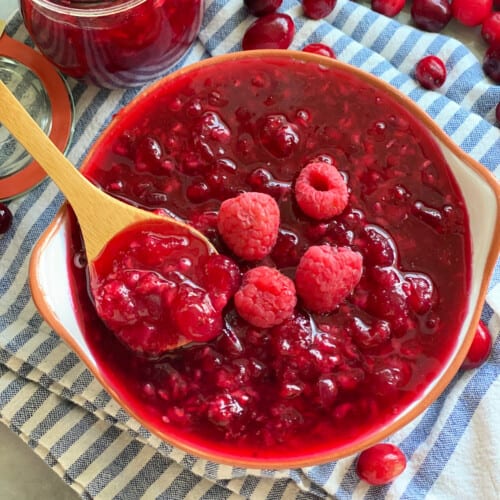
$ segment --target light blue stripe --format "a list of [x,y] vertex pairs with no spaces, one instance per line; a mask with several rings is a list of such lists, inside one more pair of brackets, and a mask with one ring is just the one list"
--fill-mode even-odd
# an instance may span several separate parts
[[[425,494],[430,490],[453,453],[460,439],[466,430],[468,424],[484,395],[494,381],[498,379],[500,372],[498,364],[494,365],[490,363],[482,366],[475,374],[466,386],[453,410],[448,417],[445,425],[436,440],[436,444],[431,449],[402,496],[402,500],[413,500],[416,494]],[[497,339],[495,348],[497,352],[500,347],[500,339]]]

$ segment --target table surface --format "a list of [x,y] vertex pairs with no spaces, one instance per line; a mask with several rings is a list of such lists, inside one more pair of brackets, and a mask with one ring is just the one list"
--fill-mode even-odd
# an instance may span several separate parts
[[[9,429],[0,423],[0,496],[2,500],[73,500],[78,498],[77,494],[58,477],[38,456]],[[485,49],[479,34],[479,28],[464,28],[453,21],[443,32],[464,41],[480,60]],[[0,0],[0,19],[7,20],[18,7],[18,0]],[[409,20],[408,8],[398,16],[403,23]],[[369,1],[358,2],[369,5]],[[18,480],[22,476],[22,481]]]

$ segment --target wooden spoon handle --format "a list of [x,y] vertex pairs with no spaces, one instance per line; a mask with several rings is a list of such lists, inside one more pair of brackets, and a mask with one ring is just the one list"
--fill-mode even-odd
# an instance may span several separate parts
[[215,249],[206,237],[192,227],[174,219],[157,215],[137,208],[120,201],[108,195],[95,186],[83,176],[52,142],[10,91],[4,83],[0,81],[0,121],[24,147],[54,181],[70,203],[78,219],[85,243],[88,260],[93,261],[100,253],[107,242],[118,232],[135,223],[147,221],[158,220],[165,224],[183,228],[199,239],[203,240],[212,253],[216,253]]
[[78,211],[78,204],[82,197],[82,190],[97,190],[86,178],[82,176],[72,164],[52,142],[2,81],[0,81],[0,121],[40,165],[58,186],[77,213]]

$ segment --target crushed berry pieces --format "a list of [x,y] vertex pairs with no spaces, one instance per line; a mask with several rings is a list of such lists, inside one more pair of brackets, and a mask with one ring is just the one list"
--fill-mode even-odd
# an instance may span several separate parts
[[[238,272],[229,259],[209,254],[206,244],[192,235],[186,229],[149,223],[129,228],[112,239],[96,261],[92,271],[91,289],[98,315],[105,323],[129,349],[149,357],[158,357],[184,339],[188,341],[207,341],[219,334],[223,326],[221,312],[234,292],[238,281]],[[215,279],[209,284],[213,296],[203,286],[208,275]]]
[[362,269],[362,258],[360,254],[344,247],[333,247],[324,245],[322,246],[311,246],[305,253],[297,266],[296,277],[297,292],[308,309],[317,312],[329,312],[336,308],[354,289],[361,277]]
[[280,324],[291,316],[297,301],[295,286],[292,280],[275,269],[264,266],[260,266],[247,271],[243,277],[242,285],[234,297],[236,309],[240,316],[251,324],[258,327],[267,328]]
[[348,199],[348,190],[344,179],[335,166],[325,162],[311,162],[301,170],[295,184],[295,198],[302,211],[312,218],[320,220],[325,219],[329,219],[341,213],[347,205]]
[[269,254],[277,241],[280,218],[279,208],[274,198],[264,193],[248,192],[224,201],[221,205],[218,216],[217,225],[219,232],[227,246],[239,257],[250,261],[261,260]]

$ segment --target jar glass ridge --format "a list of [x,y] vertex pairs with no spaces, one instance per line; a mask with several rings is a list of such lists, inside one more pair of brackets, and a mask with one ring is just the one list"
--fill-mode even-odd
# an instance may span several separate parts
[[66,75],[92,83],[102,87],[113,88],[141,86],[161,76],[186,53],[198,35],[203,15],[204,0],[125,0],[83,1],[73,0],[66,4],[58,0],[20,0],[21,10],[25,24],[33,40],[42,53]]

